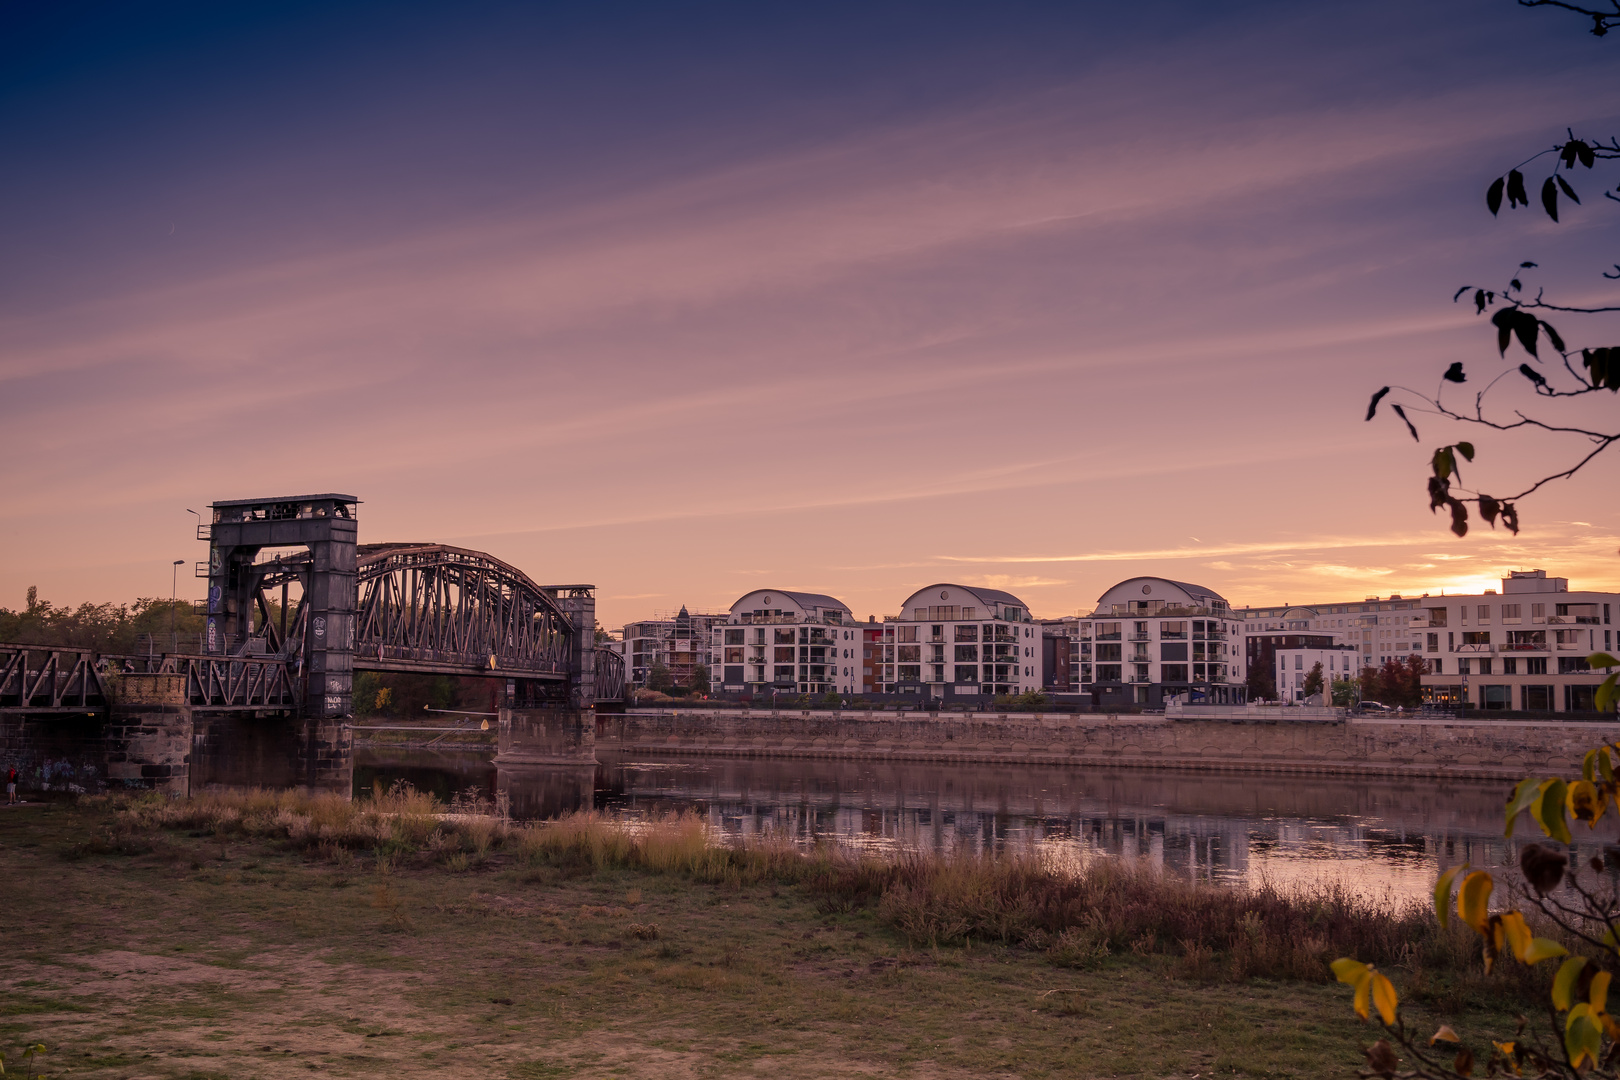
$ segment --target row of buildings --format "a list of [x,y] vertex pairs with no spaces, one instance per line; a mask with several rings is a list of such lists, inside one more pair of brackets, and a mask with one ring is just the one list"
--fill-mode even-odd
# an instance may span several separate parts
[[1022,600],[1008,592],[949,583],[934,584],[905,598],[898,614],[859,620],[847,605],[828,595],[787,590],[750,591],[721,613],[678,613],[627,625],[612,647],[622,652],[631,683],[645,687],[659,664],[677,685],[691,685],[698,668],[704,669],[711,692],[722,695],[909,695],[967,703],[1038,690],[1097,706],[1162,706],[1169,698],[1231,704],[1244,702],[1251,671],[1270,673],[1282,700],[1303,701],[1305,677],[1318,661],[1329,679],[1416,656],[1424,660],[1423,693],[1433,703],[1495,710],[1587,711],[1604,673],[1589,670],[1586,656],[1615,648],[1613,622],[1620,593],[1571,591],[1567,580],[1534,570],[1511,572],[1498,589],[1475,595],[1374,597],[1317,604],[1235,608],[1209,588],[1164,577],[1134,577],[1104,592],[1089,615],[1038,620]]

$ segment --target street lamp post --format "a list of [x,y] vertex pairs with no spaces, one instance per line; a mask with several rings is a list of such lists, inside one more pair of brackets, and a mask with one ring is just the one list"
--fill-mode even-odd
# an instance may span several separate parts
[[171,580],[171,605],[170,609],[171,619],[171,652],[177,652],[176,608],[177,604],[177,580],[178,568],[186,561],[181,559],[173,561]]

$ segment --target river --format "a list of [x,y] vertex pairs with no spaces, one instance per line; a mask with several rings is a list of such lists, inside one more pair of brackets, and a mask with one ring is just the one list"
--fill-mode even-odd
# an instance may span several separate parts
[[1501,834],[1505,786],[1499,783],[1068,767],[924,764],[833,760],[673,756],[600,752],[597,766],[572,769],[498,767],[482,753],[357,749],[356,790],[403,780],[445,798],[474,788],[485,797],[505,792],[515,818],[541,819],[588,807],[621,818],[645,819],[679,811],[696,812],[733,839],[772,833],[804,841],[831,840],[873,852],[979,850],[1031,844],[1061,859],[1134,858],[1194,878],[1253,885],[1269,882],[1285,887],[1338,884],[1372,898],[1424,899],[1439,869],[1465,860],[1481,868],[1513,861],[1516,853]]

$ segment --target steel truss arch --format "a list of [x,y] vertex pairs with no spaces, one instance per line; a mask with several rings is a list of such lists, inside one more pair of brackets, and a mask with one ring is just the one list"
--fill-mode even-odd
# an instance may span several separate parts
[[361,545],[357,549],[358,604],[354,624],[354,667],[372,670],[468,673],[470,668],[490,675],[532,679],[567,679],[573,636],[578,632],[555,598],[516,568],[485,553],[439,544],[398,543]]

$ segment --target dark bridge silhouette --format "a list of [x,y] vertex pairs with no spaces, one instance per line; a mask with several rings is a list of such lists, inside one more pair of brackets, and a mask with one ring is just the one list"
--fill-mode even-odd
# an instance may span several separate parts
[[210,559],[197,569],[209,582],[205,647],[201,654],[98,655],[89,651],[0,644],[0,709],[79,711],[106,705],[106,674],[183,673],[192,706],[229,710],[298,710],[310,717],[338,718],[352,714],[352,674],[367,671],[477,676],[507,681],[507,701],[583,708],[622,700],[625,690],[623,658],[596,647],[593,585],[540,586],[520,570],[486,553],[434,543],[356,544],[356,498],[333,494],[213,503],[212,521],[199,526],[199,538],[210,541]]

